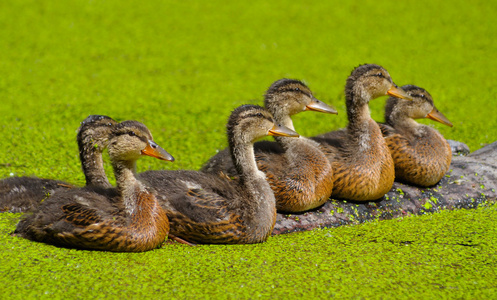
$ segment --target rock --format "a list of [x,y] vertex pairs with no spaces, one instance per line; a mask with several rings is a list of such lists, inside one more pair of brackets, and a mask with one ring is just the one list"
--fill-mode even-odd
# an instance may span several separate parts
[[461,142],[452,140],[447,140],[451,148],[453,155],[467,155],[471,152],[470,151],[469,147],[465,144]]
[[362,223],[367,221],[391,219],[414,214],[418,215],[446,209],[475,208],[482,204],[497,202],[497,141],[487,146],[466,156],[454,156],[451,164],[451,168],[447,174],[436,186],[428,188],[421,188],[395,182],[391,190],[383,198],[373,202],[350,202],[338,200],[329,201],[319,208],[305,213],[288,215],[278,213],[276,224],[272,235],[293,232],[311,230],[315,228],[335,227],[343,225]]

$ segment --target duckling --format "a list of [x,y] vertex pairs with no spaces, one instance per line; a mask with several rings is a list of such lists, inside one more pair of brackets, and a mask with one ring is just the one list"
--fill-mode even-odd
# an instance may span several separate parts
[[43,242],[59,246],[86,249],[125,252],[137,252],[151,250],[161,245],[167,237],[169,229],[169,223],[165,212],[161,207],[156,198],[153,190],[135,178],[136,161],[142,154],[164,160],[174,161],[173,157],[154,142],[150,131],[141,123],[134,121],[126,121],[115,125],[110,136],[108,149],[117,182],[117,188],[106,188],[99,186],[89,186],[82,188],[76,188],[56,193],[43,202],[37,210],[19,223],[14,234],[31,240]]
[[417,123],[414,119],[427,118],[451,127],[452,123],[434,106],[432,96],[423,88],[412,85],[406,85],[401,88],[412,97],[414,101],[409,101],[392,98],[388,99],[385,109],[385,118],[386,124],[379,124],[382,130],[394,161],[396,180],[420,186],[432,186],[439,182],[449,169],[451,161],[452,153],[450,145],[438,131],[428,126]]
[[[103,115],[91,115],[82,121],[77,134],[77,141],[79,149],[81,165],[86,179],[86,185],[100,186],[105,187],[111,187],[104,170],[102,158],[102,152],[107,147],[108,141],[108,137],[112,129],[117,123],[112,118]],[[0,211],[20,212],[24,212],[36,209],[45,198],[59,190],[63,190],[76,187],[74,185],[63,181],[25,176],[23,177],[13,177],[0,180]]]
[[[292,137],[275,136],[277,143],[265,141],[254,143],[255,155],[258,168],[265,173],[268,181],[275,195],[277,210],[287,212],[302,212],[322,205],[330,197],[333,185],[331,163],[320,149],[318,143],[310,139],[303,137],[296,138]],[[294,130],[291,116],[304,111],[313,111],[337,114],[335,109],[315,98],[309,88],[302,81],[290,79],[281,79],[271,84],[264,97],[265,106],[272,114],[276,122]],[[200,171],[211,173],[222,173],[232,177],[237,174],[230,156],[228,149],[224,149],[208,161]]]
[[165,171],[148,171],[140,174],[140,178],[157,190],[157,196],[162,206],[166,210],[171,226],[170,235],[184,240],[190,243],[235,244],[257,243],[263,242],[270,236],[276,220],[276,211],[274,195],[266,179],[265,174],[258,170],[254,155],[253,142],[258,138],[268,135],[299,137],[296,132],[288,128],[276,124],[271,114],[264,108],[253,105],[245,105],[235,109],[230,116],[227,126],[227,133],[229,146],[234,164],[237,171],[237,179],[233,180],[213,174],[189,170]]
[[345,93],[347,112],[349,122],[346,129],[330,132],[313,139],[321,143],[322,149],[331,160],[334,179],[332,197],[350,200],[363,201],[377,200],[390,190],[393,184],[395,174],[393,161],[388,147],[382,135],[378,124],[371,118],[368,104],[370,100],[386,95],[412,100],[410,96],[394,84],[389,74],[383,67],[373,64],[366,64],[355,68],[347,79],[345,87]]

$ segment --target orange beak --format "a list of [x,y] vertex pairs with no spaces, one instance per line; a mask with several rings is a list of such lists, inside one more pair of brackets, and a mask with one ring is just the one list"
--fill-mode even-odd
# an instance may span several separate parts
[[270,131],[269,129],[268,135],[275,136],[297,137],[299,137],[299,134],[293,130],[290,129],[290,128],[280,125],[276,125],[276,123]]
[[338,114],[338,113],[335,108],[313,97],[310,103],[306,106],[304,110],[307,110],[319,112],[334,114]]
[[163,160],[170,161],[174,161],[174,157],[158,145],[153,141],[149,140],[147,146],[141,151],[142,155],[146,155],[149,156]]
[[409,95],[405,92],[405,91],[393,84],[389,90],[387,91],[387,95],[393,96],[394,97],[408,100],[412,101],[414,99]]
[[425,117],[427,118],[436,121],[448,126],[453,127],[453,124],[435,107],[433,107],[432,111]]

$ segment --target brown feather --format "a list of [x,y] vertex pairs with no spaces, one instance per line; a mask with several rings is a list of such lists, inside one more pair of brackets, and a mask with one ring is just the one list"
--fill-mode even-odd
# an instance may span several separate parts
[[271,114],[261,107],[250,105],[245,105],[234,110],[228,122],[227,131],[231,153],[237,173],[235,179],[228,178],[223,174],[216,174],[185,170],[173,171],[148,171],[140,174],[139,178],[158,191],[158,199],[167,213],[171,227],[170,234],[192,243],[234,244],[257,243],[265,241],[270,235],[276,220],[276,212],[274,195],[261,172],[257,169],[253,152],[253,141],[267,134],[274,124]]
[[416,118],[424,118],[434,107],[433,101],[431,95],[425,90],[419,87],[411,85],[401,87],[405,90],[414,98],[412,102],[403,100],[399,101],[392,99],[388,99],[385,111],[385,118],[389,124],[381,124],[380,126],[385,129],[383,132],[395,164],[395,172],[396,180],[420,186],[432,186],[439,182],[450,168],[452,154],[450,146],[443,136],[436,130],[428,126],[419,124],[413,120]]
[[160,246],[167,237],[169,230],[169,224],[166,213],[159,204],[152,190],[146,187],[134,177],[135,163],[142,151],[152,140],[151,134],[142,123],[127,121],[115,126],[110,141],[109,152],[117,180],[117,188],[108,188],[93,186],[72,189],[57,192],[46,200],[32,213],[27,215],[18,225],[14,234],[33,240],[65,247],[96,250],[136,252],[150,250]]
[[[296,138],[277,137],[275,142],[264,141],[255,143],[254,150],[258,168],[265,173],[276,199],[276,206],[279,211],[290,212],[301,212],[318,207],[326,202],[331,194],[333,184],[331,163],[314,141],[304,138],[294,139]],[[273,83],[266,93],[264,102],[266,107],[274,116],[277,122],[292,128],[291,116],[306,110],[313,100],[319,102],[312,94],[311,90],[301,81],[289,79],[282,79]],[[236,177],[237,172],[231,159],[228,149],[224,149],[209,160],[200,171],[216,174],[226,174],[230,177]]]
[[360,66],[354,69],[346,81],[345,92],[346,104],[349,123],[346,129],[326,133],[318,136],[313,139],[321,144],[322,148],[332,163],[334,183],[332,197],[343,199],[361,201],[370,201],[379,199],[390,190],[393,184],[395,174],[393,161],[388,148],[377,123],[371,119],[368,105],[370,100],[387,94],[389,90],[395,86],[388,72],[379,65],[370,64]]

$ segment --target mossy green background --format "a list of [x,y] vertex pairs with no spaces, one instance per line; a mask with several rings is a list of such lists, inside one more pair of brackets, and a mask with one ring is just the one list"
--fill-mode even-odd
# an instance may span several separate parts
[[[346,123],[343,89],[346,77],[356,65],[374,62],[385,67],[398,85],[416,84],[431,92],[437,106],[455,125],[451,128],[424,119],[448,138],[466,142],[473,151],[496,140],[497,58],[497,3],[490,1],[325,1],[128,1],[0,1],[0,146],[0,176],[25,175],[62,179],[78,184],[84,183],[78,160],[75,133],[80,121],[90,114],[106,114],[118,120],[134,119],[144,122],[151,130],[157,143],[175,156],[176,162],[169,164],[146,157],[139,162],[139,170],[197,168],[218,150],[225,147],[225,122],[232,108],[245,103],[261,104],[263,93],[272,82],[283,77],[303,79],[319,98],[339,109],[339,116],[305,113],[294,117],[296,130],[308,136],[344,127]],[[413,298],[438,297],[485,298],[496,293],[495,255],[496,241],[496,207],[487,207],[476,210],[451,212],[271,238],[266,244],[241,246],[204,246],[193,248],[176,245],[141,254],[119,254],[62,249],[9,237],[20,215],[0,214],[0,297],[18,297],[83,298],[123,295],[138,297],[245,298],[283,296],[367,298]],[[385,97],[371,102],[372,116],[381,122]]]
[[497,244],[497,205],[469,211],[455,211],[366,224],[273,237],[263,244],[252,245],[187,247],[182,245],[166,245],[160,249],[144,253],[115,253],[61,249],[8,236],[8,228],[13,228],[19,215],[4,214],[0,220],[2,240],[0,251],[2,258],[0,284],[2,298],[46,297],[50,299],[65,298],[85,298],[89,299],[110,297],[183,299],[290,298],[336,298],[427,299],[455,298],[460,299],[493,299],[497,291],[496,274],[497,255],[495,251]]

